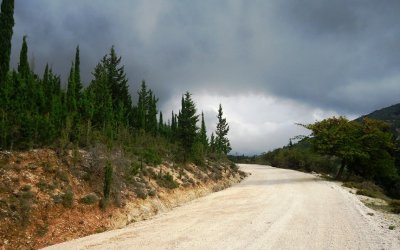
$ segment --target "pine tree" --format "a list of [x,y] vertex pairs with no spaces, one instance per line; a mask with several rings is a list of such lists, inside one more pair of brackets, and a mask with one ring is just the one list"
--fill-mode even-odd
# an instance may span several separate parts
[[0,21],[0,85],[4,83],[9,70],[9,66],[11,51],[11,44],[13,32],[14,20],[14,0],[2,0],[1,6]]
[[171,123],[171,138],[172,140],[176,139],[177,135],[177,117],[172,110]]
[[149,91],[147,99],[148,98],[147,104],[148,102],[147,115],[146,120],[147,128],[147,132],[149,132],[154,135],[158,134],[157,133],[157,112],[158,114],[157,108],[157,104],[158,100],[152,92],[150,89]]
[[67,103],[68,111],[71,112],[76,112],[77,110],[77,101],[76,90],[75,73],[74,68],[75,70],[74,63],[72,63],[68,80],[67,93]]
[[215,137],[213,131],[210,138],[210,145],[209,143],[210,152],[215,153],[216,149],[215,148]]
[[163,119],[163,115],[161,111],[160,110],[159,116],[158,127],[158,131],[160,135],[166,135],[164,134],[165,130],[164,132],[164,127],[167,127],[164,124]]
[[[91,92],[86,94],[91,96],[90,101],[94,103],[93,106],[95,109],[93,113],[93,124],[104,129],[108,123],[112,122],[112,115],[113,111],[112,102],[111,91],[109,87],[107,74],[107,70],[104,64],[104,57],[102,62],[98,63],[94,70],[94,78],[85,92]],[[91,110],[86,112],[92,112]]]
[[18,66],[18,74],[19,72],[21,76],[26,79],[29,75],[30,74],[30,70],[28,60],[28,48],[26,40],[26,36],[24,36],[23,39],[22,47],[20,53],[20,58]]
[[143,80],[141,84],[141,87],[139,91],[138,92],[138,101],[137,106],[136,121],[136,128],[145,130],[146,128],[146,123],[147,109],[148,103],[147,105],[148,97],[147,99],[148,92],[146,84],[144,80]]
[[81,92],[83,87],[81,82],[80,69],[80,53],[79,46],[77,46],[76,50],[74,66],[74,72],[75,90],[75,94],[78,100],[80,98]]
[[208,141],[206,127],[204,118],[204,114],[202,111],[201,118],[201,126],[199,134],[199,140],[200,142],[203,146],[205,150],[208,148]]
[[181,143],[185,151],[185,158],[191,151],[194,143],[196,139],[198,127],[197,126],[198,119],[198,115],[196,115],[196,108],[194,103],[189,92],[186,92],[182,99],[182,106],[178,118],[178,136]]
[[124,71],[124,66],[119,66],[121,61],[121,57],[117,57],[114,47],[111,47],[110,52],[103,62],[105,64],[107,71],[107,75],[108,81],[111,91],[111,93],[113,108],[116,109],[118,108],[121,102],[127,111],[126,116],[128,116],[132,106],[132,102],[128,87],[128,80]]
[[219,106],[217,118],[218,118],[218,122],[216,132],[215,144],[216,148],[216,152],[220,154],[225,154],[225,155],[231,150],[230,143],[227,137],[227,135],[229,131],[229,127],[226,121],[226,118],[223,118],[223,113],[221,103]]

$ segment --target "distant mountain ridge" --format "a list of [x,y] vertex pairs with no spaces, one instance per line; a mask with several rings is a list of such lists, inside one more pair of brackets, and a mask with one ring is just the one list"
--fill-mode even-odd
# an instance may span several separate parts
[[391,125],[393,130],[399,139],[400,133],[400,103],[399,103],[388,107],[377,110],[369,114],[360,117],[355,120],[360,121],[366,117],[378,120],[384,121],[390,124]]

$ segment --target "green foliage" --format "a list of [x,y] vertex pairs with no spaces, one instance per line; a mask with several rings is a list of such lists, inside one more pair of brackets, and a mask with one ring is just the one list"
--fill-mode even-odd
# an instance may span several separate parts
[[196,140],[198,127],[197,126],[198,119],[198,115],[196,115],[196,109],[195,104],[193,101],[190,93],[186,92],[184,96],[182,96],[181,107],[178,117],[178,131],[177,129],[179,139],[182,146],[184,150],[186,158],[191,154],[192,147]]
[[229,131],[229,126],[227,122],[226,123],[226,118],[223,118],[223,113],[221,103],[219,106],[217,118],[218,118],[217,129],[216,127],[215,149],[216,153],[225,155],[229,152],[231,151],[230,143],[227,137],[227,135]]
[[156,180],[158,185],[161,187],[164,187],[170,189],[174,189],[179,187],[179,185],[176,181],[175,183],[173,176],[168,173],[167,173],[163,175],[158,175],[157,180]]
[[162,160],[158,153],[153,149],[151,148],[146,148],[143,154],[143,158],[146,163],[149,164],[157,165],[162,163]]
[[336,177],[340,179],[345,168],[350,171],[369,179],[396,174],[392,153],[394,149],[394,145],[392,140],[392,136],[386,124],[382,122],[365,118],[361,124],[354,121],[349,121],[343,117],[332,117],[316,123],[302,126],[312,131],[311,138],[312,143],[316,152],[326,155],[338,157],[341,161],[341,167]]
[[92,193],[90,194],[89,194],[85,196],[80,199],[80,203],[87,204],[85,205],[90,205],[95,203],[99,201],[99,197],[96,194]]
[[18,73],[20,73],[23,78],[27,78],[29,76],[30,72],[30,70],[28,60],[28,48],[26,40],[26,36],[24,36],[23,39],[22,47],[20,53],[20,60],[18,66]]
[[64,194],[63,193],[61,197],[63,206],[66,208],[71,208],[73,207],[74,193],[73,194],[72,190],[70,190],[66,191]]
[[135,191],[136,196],[141,199],[143,199],[143,200],[147,198],[148,195],[145,189],[141,188],[136,188]]
[[204,145],[201,141],[197,141],[193,144],[191,152],[191,157],[194,163],[199,166],[203,166],[205,165],[206,149]]
[[258,157],[256,157],[255,162],[258,163],[270,165],[275,167],[279,167],[292,169],[301,170],[309,172],[313,171],[318,172],[330,174],[336,172],[336,167],[338,163],[336,159],[318,154],[311,149],[310,145],[300,144],[300,145],[278,149],[263,154]]
[[11,51],[11,44],[13,32],[14,20],[13,13],[14,15],[14,0],[2,0],[1,6],[0,21],[0,85],[3,85],[6,80],[7,75],[9,70],[9,66]]
[[60,179],[61,181],[66,182],[68,183],[69,181],[68,174],[66,172],[59,170],[58,170],[56,174],[56,178]]
[[204,114],[202,111],[201,118],[201,125],[198,137],[199,137],[198,141],[202,144],[204,152],[205,151],[207,151],[209,144],[207,136],[207,132],[204,118]]

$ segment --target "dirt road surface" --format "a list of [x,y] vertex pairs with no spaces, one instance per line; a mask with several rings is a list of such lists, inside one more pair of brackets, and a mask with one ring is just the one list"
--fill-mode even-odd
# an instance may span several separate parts
[[370,216],[374,211],[364,206],[355,195],[344,189],[339,184],[325,181],[310,174],[258,165],[241,165],[241,169],[252,174],[241,183],[230,188],[193,201],[164,214],[160,214],[150,220],[136,223],[122,229],[97,234],[50,247],[49,249],[206,249],[359,249],[400,249],[400,235],[398,230],[390,230],[384,227],[378,216]]

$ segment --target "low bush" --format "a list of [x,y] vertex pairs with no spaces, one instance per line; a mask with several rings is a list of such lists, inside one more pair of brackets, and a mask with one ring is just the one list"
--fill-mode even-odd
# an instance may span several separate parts
[[70,190],[69,190],[63,194],[62,197],[62,203],[64,207],[68,208],[72,208],[73,204],[74,193]]
[[173,176],[168,173],[166,173],[166,174],[158,176],[156,181],[160,187],[164,187],[170,189],[174,189],[180,186],[179,185],[176,181],[175,183]]
[[70,190],[69,190],[66,192],[61,194],[55,195],[53,197],[53,202],[57,204],[61,204],[60,203],[65,207],[68,208],[72,208],[73,204],[74,193]]
[[148,194],[147,193],[145,189],[141,188],[136,188],[135,191],[136,196],[141,199],[146,199]]
[[99,197],[94,193],[90,193],[92,194],[89,194],[85,196],[80,199],[80,203],[84,204],[89,205],[93,204],[99,201]]
[[57,178],[61,180],[61,181],[66,182],[68,183],[69,181],[68,174],[66,172],[59,170],[58,172],[57,170],[56,177]]

